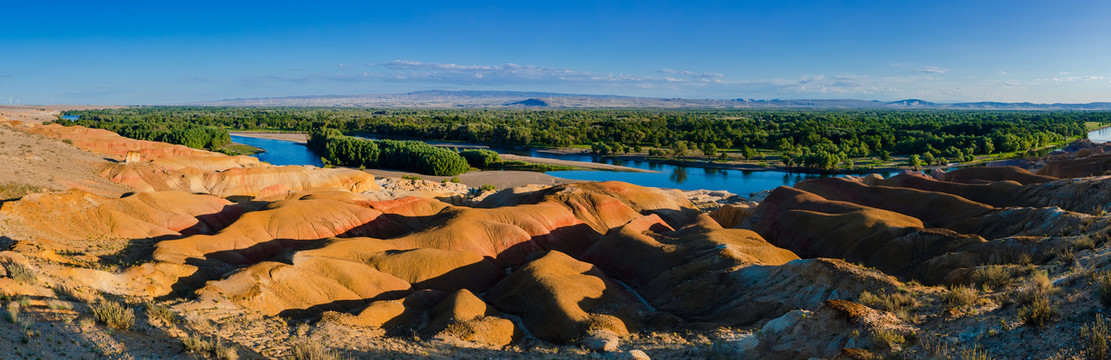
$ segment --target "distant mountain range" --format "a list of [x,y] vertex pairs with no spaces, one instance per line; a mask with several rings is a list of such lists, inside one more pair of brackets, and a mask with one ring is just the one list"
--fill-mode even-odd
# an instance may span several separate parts
[[967,109],[990,110],[1111,110],[1111,102],[1101,102],[1082,104],[1051,104],[988,102],[944,103],[912,99],[888,102],[847,99],[780,99],[766,100],[744,99],[694,99],[572,94],[536,92],[464,90],[460,91],[428,90],[397,94],[301,96],[220,100],[177,104],[173,105],[266,107],[275,106],[304,107],[358,107],[381,108],[549,108],[553,109],[570,108],[694,108],[739,109],[762,108],[869,109]]

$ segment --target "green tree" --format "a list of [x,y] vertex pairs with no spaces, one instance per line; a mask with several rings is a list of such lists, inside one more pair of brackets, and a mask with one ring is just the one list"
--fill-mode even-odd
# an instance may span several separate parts
[[708,158],[711,158],[717,154],[718,150],[717,146],[713,143],[703,143],[700,148],[701,152]]
[[915,155],[911,155],[908,160],[907,165],[917,170],[918,169],[922,166],[922,161],[916,153]]
[[748,160],[754,160],[757,156],[757,152],[749,146],[745,145],[742,149],[742,155]]
[[932,152],[927,152],[925,153],[924,153],[922,158],[923,162],[927,165],[934,165],[936,161],[936,159]]

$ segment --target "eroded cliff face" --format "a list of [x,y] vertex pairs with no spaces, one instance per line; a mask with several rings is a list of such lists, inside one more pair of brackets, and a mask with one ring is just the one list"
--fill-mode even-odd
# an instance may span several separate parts
[[[681,193],[611,181],[508,189],[469,207],[454,189],[381,189],[370,175],[357,170],[274,166],[171,145],[129,140],[99,130],[7,123],[15,128],[71,141],[80,148],[119,160],[97,171],[107,180],[133,187],[136,192],[114,197],[75,189],[34,194],[2,204],[0,218],[16,225],[0,244],[0,289],[5,295],[77,304],[119,298],[167,304],[190,320],[174,326],[148,316],[138,319],[143,329],[186,329],[121,339],[122,353],[144,356],[160,354],[133,344],[201,334],[220,337],[259,357],[284,357],[293,342],[329,333],[330,345],[355,356],[433,351],[443,342],[470,348],[440,355],[465,357],[530,356],[537,347],[617,352],[638,349],[658,357],[784,358],[859,358],[894,354],[934,356],[949,336],[999,324],[990,351],[1014,355],[1005,345],[1029,332],[1014,320],[1021,308],[1039,295],[1077,319],[1099,309],[1098,299],[1081,289],[1089,273],[1106,267],[1108,177],[1064,179],[1014,168],[965,169],[934,177],[907,173],[885,179],[873,176],[811,180],[774,190],[759,204],[716,205],[712,213],[703,213]],[[953,306],[951,286],[974,285],[972,302]],[[1044,330],[1052,336],[1077,338],[1067,330]],[[1049,283],[1022,280],[1042,272]],[[28,281],[26,268],[40,275]]]

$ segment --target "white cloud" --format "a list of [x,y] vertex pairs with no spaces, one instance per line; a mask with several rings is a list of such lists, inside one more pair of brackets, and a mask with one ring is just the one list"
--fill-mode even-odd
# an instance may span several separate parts
[[948,72],[949,70],[947,69],[934,66],[924,66],[916,70],[920,72],[939,74],[943,74]]

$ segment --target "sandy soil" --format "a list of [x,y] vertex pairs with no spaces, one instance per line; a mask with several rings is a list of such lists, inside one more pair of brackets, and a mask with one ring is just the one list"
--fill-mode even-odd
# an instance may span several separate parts
[[106,106],[84,105],[0,105],[0,115],[6,116],[12,120],[16,120],[40,123],[47,121],[54,121],[63,111],[117,108],[122,108],[122,106]]
[[101,195],[117,196],[131,189],[113,183],[97,175],[98,170],[112,161],[91,153],[80,150],[75,147],[60,140],[21,131],[2,124],[0,131],[0,184],[22,184],[52,190],[63,190],[73,188],[78,188]]

